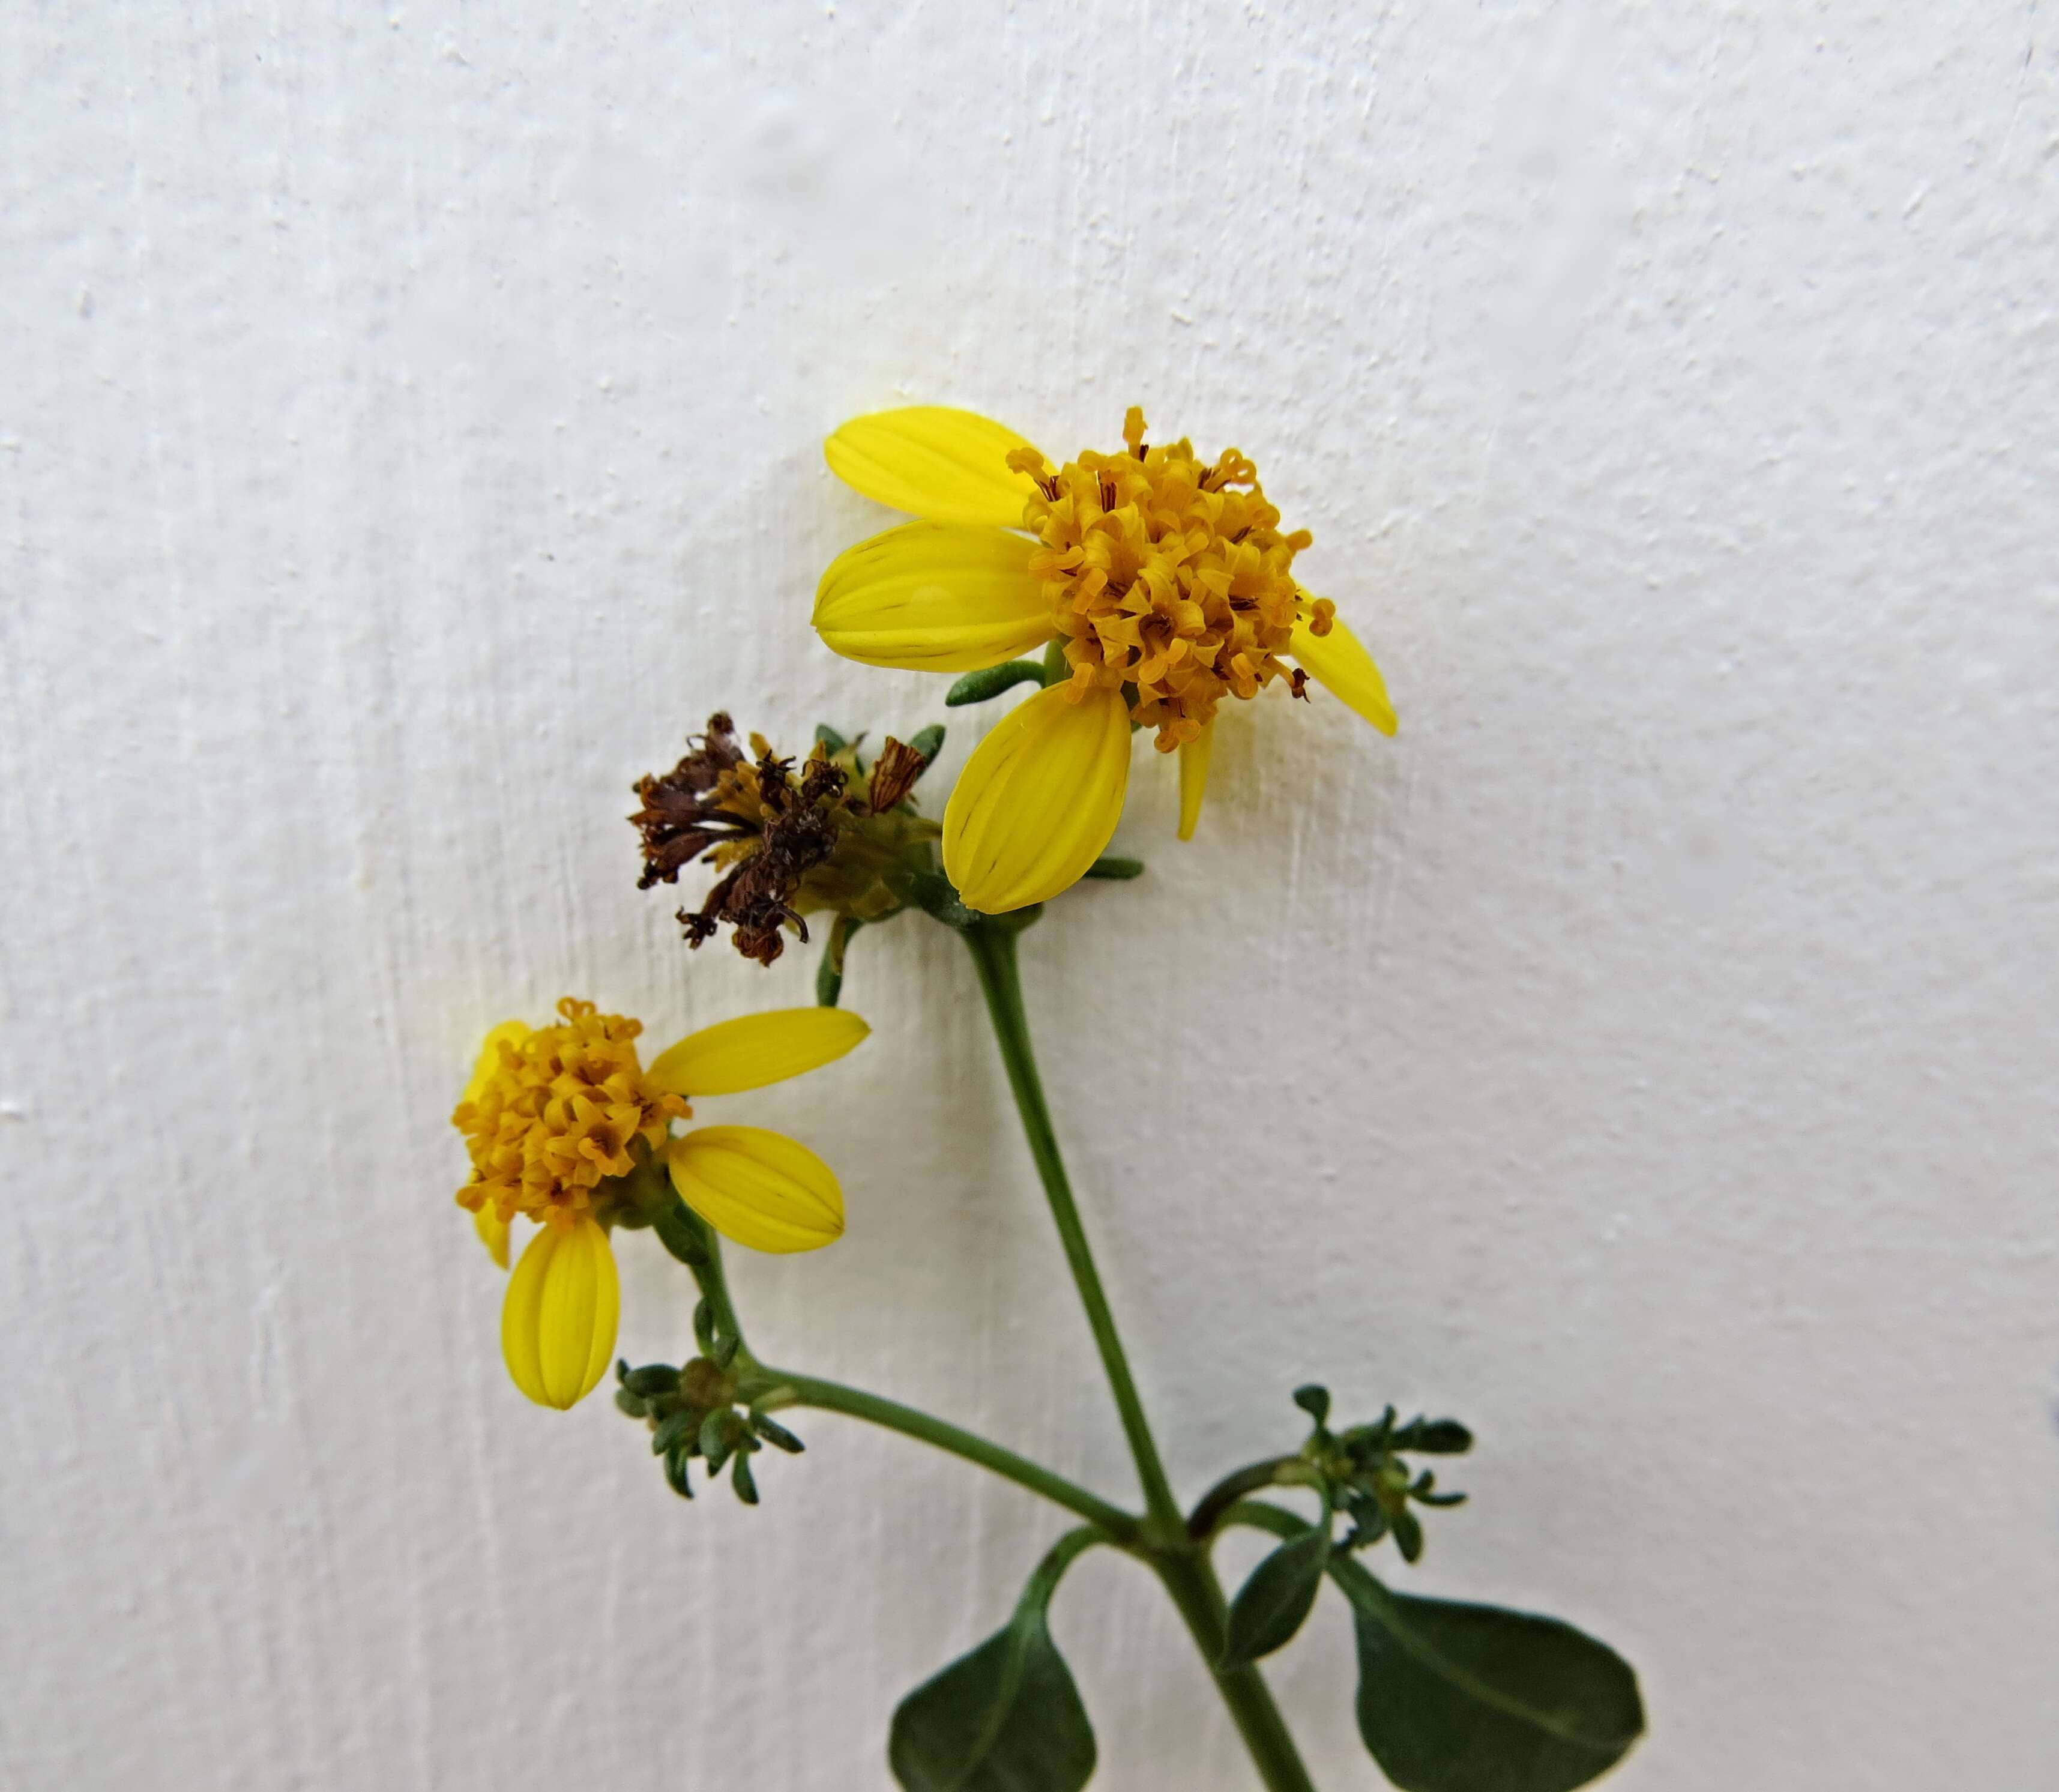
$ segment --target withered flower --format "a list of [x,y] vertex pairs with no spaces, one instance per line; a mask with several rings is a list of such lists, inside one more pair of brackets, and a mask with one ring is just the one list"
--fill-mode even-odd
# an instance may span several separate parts
[[861,760],[858,744],[818,743],[799,769],[754,734],[746,757],[727,714],[717,713],[671,773],[642,778],[633,788],[643,806],[630,818],[643,837],[644,863],[638,887],[676,882],[680,870],[697,859],[722,873],[699,908],[677,911],[690,946],[695,947],[727,925],[742,954],[769,966],[783,952],[786,928],[807,942],[806,914],[828,910],[857,921],[878,921],[906,905],[914,874],[932,867],[938,826],[914,813],[909,793],[935,751],[889,739],[869,768]]

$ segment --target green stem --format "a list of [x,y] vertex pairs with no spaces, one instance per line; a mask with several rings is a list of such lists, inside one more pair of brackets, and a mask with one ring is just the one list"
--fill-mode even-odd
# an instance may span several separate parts
[[901,1433],[970,1461],[1045,1497],[1087,1520],[1114,1543],[1133,1546],[1140,1536],[1137,1518],[1041,1465],[984,1438],[917,1409],[841,1384],[753,1362],[745,1370],[739,1384],[739,1396],[768,1412],[796,1405],[846,1414]]
[[1065,1173],[1039,1079],[1021,990],[1015,930],[986,921],[962,930],[978,974],[998,1045],[1028,1142],[1115,1400],[1150,1514],[1168,1538],[1182,1530],[1178,1507],[1155,1445]]
[[1291,1734],[1257,1668],[1249,1665],[1225,1670],[1218,1667],[1226,1641],[1227,1605],[1219,1582],[1205,1554],[1189,1550],[1158,1555],[1153,1563],[1181,1615],[1268,1792],[1315,1792]]
[[1318,1478],[1299,1456],[1288,1456],[1255,1463],[1224,1478],[1197,1503],[1186,1523],[1188,1536],[1197,1542],[1206,1542],[1220,1529],[1226,1513],[1247,1495],[1274,1485],[1310,1484]]
[[1093,1547],[1110,1541],[1098,1527],[1085,1525],[1066,1533],[1052,1547],[1029,1579],[1018,1603],[1018,1612],[1026,1609],[1042,1613],[1049,1604],[1058,1583],[1073,1560]]
[[1067,1177],[1038,1076],[1021,990],[1016,940],[1021,926],[984,921],[960,930],[974,962],[1025,1133],[1109,1383],[1146,1499],[1149,1516],[1141,1549],[1181,1612],[1268,1792],[1315,1792],[1285,1722],[1256,1667],[1219,1668],[1226,1637],[1227,1603],[1204,1546],[1190,1540],[1153,1438]]

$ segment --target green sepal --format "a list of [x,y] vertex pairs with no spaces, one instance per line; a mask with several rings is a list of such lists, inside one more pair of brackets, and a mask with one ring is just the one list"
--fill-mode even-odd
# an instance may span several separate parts
[[1311,1384],[1296,1388],[1292,1396],[1295,1404],[1307,1413],[1318,1428],[1325,1424],[1330,1408],[1331,1400],[1328,1391],[1321,1385]]
[[706,1268],[713,1260],[704,1224],[674,1193],[669,1203],[661,1206],[653,1216],[653,1226],[661,1242],[674,1257],[693,1269]]
[[1404,1561],[1412,1564],[1420,1560],[1424,1549],[1424,1535],[1420,1522],[1405,1505],[1394,1509],[1389,1515],[1394,1541]]
[[906,744],[923,758],[926,769],[938,756],[946,736],[946,729],[942,723],[932,723],[918,731]]
[[1229,1668],[1248,1664],[1284,1646],[1296,1635],[1313,1607],[1331,1552],[1328,1506],[1326,1502],[1320,1523],[1280,1545],[1257,1564],[1236,1595],[1229,1611],[1221,1667]]
[[679,1371],[676,1366],[665,1364],[651,1364],[627,1371],[620,1376],[624,1387],[631,1393],[645,1397],[675,1392],[679,1387]]
[[954,683],[943,699],[946,707],[958,707],[988,701],[1021,683],[1045,683],[1044,667],[1037,660],[1019,659],[966,673]]
[[710,1475],[718,1475],[731,1452],[731,1412],[725,1408],[708,1412],[699,1426],[699,1440],[701,1453],[707,1459]]
[[662,1420],[654,1429],[651,1442],[651,1452],[654,1456],[662,1456],[685,1445],[692,1437],[698,1424],[695,1415],[690,1410],[681,1410],[672,1412]]
[[1354,1607],[1360,1672],[1356,1713],[1361,1738],[1384,1774],[1404,1792],[1571,1792],[1615,1766],[1643,1732],[1644,1718],[1635,1672],[1603,1643],[1561,1621],[1502,1608],[1392,1593],[1348,1557],[1333,1557],[1328,1572]]
[[706,1353],[719,1368],[727,1369],[733,1362],[741,1342],[740,1338],[734,1334],[723,1334],[718,1336],[713,1345]]
[[751,1424],[757,1435],[768,1443],[785,1452],[796,1455],[804,1453],[805,1446],[797,1436],[765,1415],[753,1413]]
[[747,1455],[740,1453],[736,1456],[731,1474],[731,1484],[738,1497],[744,1504],[754,1506],[759,1503],[759,1496]]
[[850,915],[838,915],[832,925],[817,968],[816,999],[818,1006],[836,1007],[839,1002],[849,940],[865,923]]
[[986,918],[965,906],[949,878],[940,871],[926,870],[915,874],[911,881],[912,893],[918,905],[933,918],[943,924],[962,930],[978,925]]
[[1388,1446],[1396,1452],[1439,1454],[1463,1454],[1471,1450],[1474,1440],[1469,1428],[1453,1419],[1428,1420],[1419,1417],[1394,1431]]
[[842,751],[848,743],[845,736],[826,723],[818,723],[814,731],[814,741],[822,747],[826,755],[831,757]]
[[640,1420],[648,1416],[648,1409],[645,1401],[624,1386],[617,1389],[615,1398],[619,1410],[632,1419]]
[[1145,867],[1142,861],[1132,858],[1105,854],[1093,862],[1081,875],[1087,879],[1125,881],[1133,879],[1143,874]]
[[693,1495],[689,1477],[687,1452],[682,1448],[667,1452],[664,1459],[664,1471],[667,1483],[675,1492],[683,1498],[691,1499]]

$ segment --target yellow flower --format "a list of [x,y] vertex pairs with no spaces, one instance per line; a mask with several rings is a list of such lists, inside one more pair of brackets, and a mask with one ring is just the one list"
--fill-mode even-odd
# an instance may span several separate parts
[[596,1385],[614,1352],[619,1289],[607,1230],[629,1199],[623,1180],[663,1160],[681,1197],[724,1236],[762,1251],[816,1248],[840,1236],[844,1219],[840,1186],[826,1165],[795,1141],[763,1128],[713,1125],[670,1140],[671,1122],[692,1117],[687,1097],[736,1093],[795,1076],[842,1056],[867,1035],[866,1023],[844,1009],[806,1008],[741,1017],[690,1034],[643,1068],[635,1045],[642,1023],[568,998],[558,1006],[562,1023],[536,1030],[512,1020],[491,1031],[452,1121],[464,1136],[473,1171],[458,1195],[496,1262],[507,1265],[508,1225],[519,1213],[540,1225],[510,1280],[503,1312],[503,1352],[516,1386],[539,1404],[568,1408]]
[[1292,579],[1292,563],[1308,533],[1282,534],[1249,460],[1233,448],[1208,464],[1185,442],[1146,448],[1141,410],[1130,408],[1121,455],[1086,452],[1054,472],[1041,453],[1003,425],[962,410],[918,406],[854,418],[825,444],[830,468],[857,491],[922,518],[857,544],[830,564],[818,587],[813,620],[826,643],[845,656],[878,666],[959,673],[998,665],[1051,641],[1059,642],[1071,676],[1014,710],[973,754],[946,809],[944,865],[969,906],[997,914],[1046,899],[1076,880],[1108,845],[1125,797],[1131,723],[1153,727],[1158,750],[1181,755],[1181,838],[1191,838],[1201,807],[1217,704],[1284,679],[1298,696],[1311,676],[1384,734],[1396,724],[1378,667],[1324,599],[1313,598]]

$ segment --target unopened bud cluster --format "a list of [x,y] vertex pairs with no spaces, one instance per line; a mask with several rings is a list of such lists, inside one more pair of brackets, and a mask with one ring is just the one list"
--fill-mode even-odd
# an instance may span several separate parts
[[1295,1402],[1314,1420],[1314,1428],[1301,1456],[1328,1489],[1332,1506],[1349,1517],[1352,1527],[1341,1541],[1347,1550],[1363,1550],[1391,1535],[1405,1561],[1418,1561],[1424,1548],[1424,1531],[1411,1503],[1432,1507],[1453,1507],[1465,1501],[1464,1492],[1437,1492],[1434,1473],[1426,1469],[1416,1474],[1403,1459],[1404,1454],[1457,1455],[1470,1450],[1473,1440],[1468,1428],[1455,1420],[1417,1417],[1398,1424],[1396,1409],[1389,1404],[1378,1421],[1332,1434],[1327,1428],[1330,1396],[1325,1388],[1311,1384],[1296,1390]]
[[631,1369],[624,1361],[618,1364],[617,1407],[628,1416],[645,1421],[651,1430],[651,1452],[662,1459],[667,1482],[680,1497],[692,1498],[688,1462],[699,1456],[711,1481],[728,1467],[733,1491],[745,1504],[756,1504],[759,1496],[750,1459],[768,1444],[792,1455],[803,1451],[800,1440],[761,1412],[737,1406],[738,1378],[733,1366],[725,1367],[709,1356],[697,1356],[680,1367],[657,1363]]

